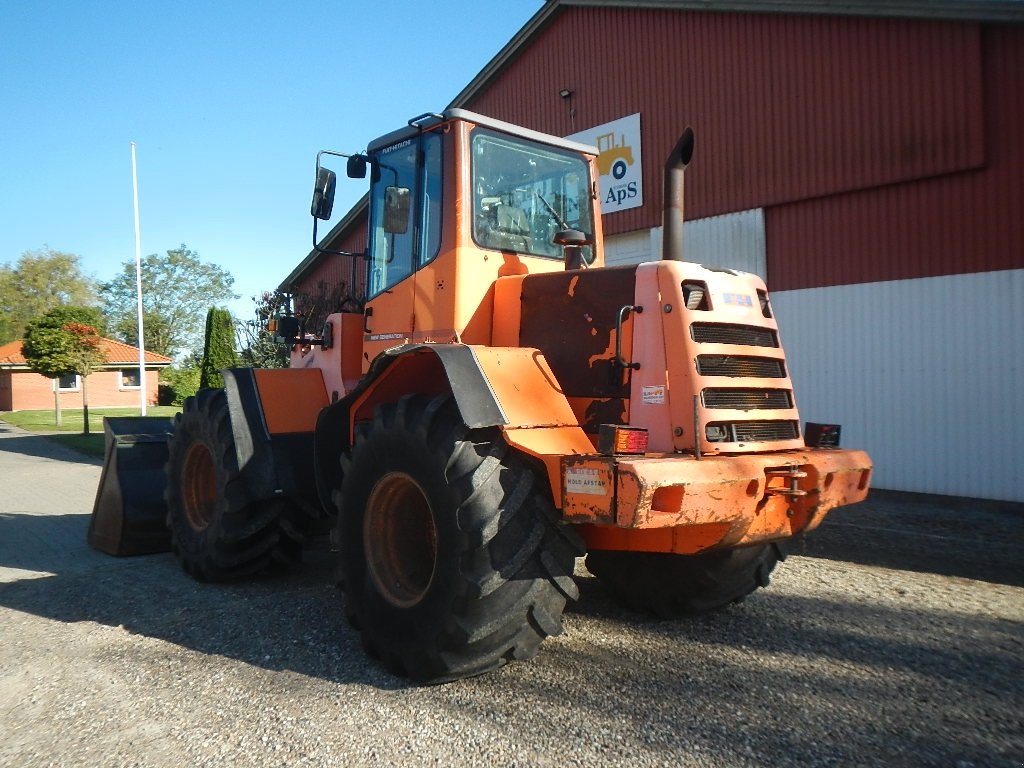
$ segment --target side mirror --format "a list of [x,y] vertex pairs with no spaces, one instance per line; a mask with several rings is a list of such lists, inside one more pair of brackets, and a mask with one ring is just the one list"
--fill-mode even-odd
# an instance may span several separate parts
[[336,174],[331,170],[318,166],[310,212],[314,218],[322,220],[329,220],[331,216],[334,202],[336,182]]
[[409,188],[389,186],[385,188],[383,219],[383,228],[386,233],[395,234],[405,234],[408,230],[410,215],[411,197]]
[[346,171],[349,178],[355,178],[362,179],[366,177],[367,169],[367,157],[364,155],[353,155],[348,158]]

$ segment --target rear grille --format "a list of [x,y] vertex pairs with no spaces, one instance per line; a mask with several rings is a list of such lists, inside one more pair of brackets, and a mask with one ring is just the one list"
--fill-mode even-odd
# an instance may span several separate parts
[[786,389],[720,388],[709,388],[702,391],[703,403],[705,407],[715,409],[737,409],[741,410],[764,409],[787,409],[792,407],[791,393]]
[[795,421],[747,421],[743,422],[712,422],[706,426],[707,436],[710,441],[715,443],[732,442],[739,442],[743,443],[776,441],[796,439],[799,435],[799,428]]
[[697,359],[697,370],[699,374],[706,376],[745,377],[768,378],[785,378],[785,373],[783,361],[778,359],[744,356],[699,355]]
[[768,347],[779,347],[776,331],[772,329],[754,326],[736,325],[709,323],[692,323],[691,328],[691,336],[697,343],[711,343]]

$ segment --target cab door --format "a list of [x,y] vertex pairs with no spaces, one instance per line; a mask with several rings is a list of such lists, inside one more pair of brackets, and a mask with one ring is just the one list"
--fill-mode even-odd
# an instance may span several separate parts
[[370,158],[372,173],[370,204],[369,255],[367,266],[367,301],[364,316],[363,372],[367,370],[371,361],[384,350],[414,340],[416,328],[415,309],[415,291],[416,272],[436,254],[436,235],[428,224],[431,212],[438,201],[428,194],[440,186],[440,136],[433,133],[423,133],[374,152]]

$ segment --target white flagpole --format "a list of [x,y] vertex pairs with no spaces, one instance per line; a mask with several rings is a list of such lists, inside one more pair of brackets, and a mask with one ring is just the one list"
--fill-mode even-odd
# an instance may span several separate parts
[[135,243],[137,306],[137,319],[139,362],[140,400],[141,415],[145,417],[147,406],[147,391],[145,373],[145,353],[143,319],[143,308],[141,266],[141,248],[136,157],[136,144],[131,141],[132,174],[134,209]]

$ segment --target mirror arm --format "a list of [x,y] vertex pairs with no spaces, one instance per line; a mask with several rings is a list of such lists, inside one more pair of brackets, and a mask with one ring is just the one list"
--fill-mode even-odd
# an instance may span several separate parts
[[318,253],[322,254],[348,256],[356,258],[367,258],[368,254],[366,250],[358,252],[354,252],[339,250],[324,248],[319,245],[317,234],[317,221],[314,217],[313,226],[313,249]]

